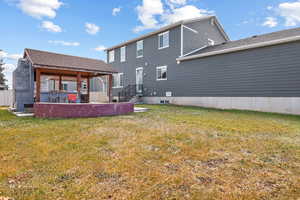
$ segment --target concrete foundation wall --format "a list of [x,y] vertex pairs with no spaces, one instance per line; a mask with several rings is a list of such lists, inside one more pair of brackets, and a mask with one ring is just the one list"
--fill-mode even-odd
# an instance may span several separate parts
[[143,99],[144,103],[151,104],[160,104],[161,100],[168,100],[171,104],[182,105],[198,106],[203,107],[223,109],[229,109],[248,110],[266,112],[270,112],[286,114],[291,114],[300,115],[300,97],[144,97]]

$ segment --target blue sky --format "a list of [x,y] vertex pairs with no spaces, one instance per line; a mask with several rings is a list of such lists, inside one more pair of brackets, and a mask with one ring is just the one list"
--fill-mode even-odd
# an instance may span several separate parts
[[114,45],[178,20],[188,18],[214,14],[218,17],[225,30],[228,34],[231,40],[235,40],[253,35],[261,34],[299,26],[300,22],[300,0],[179,0],[116,0],[110,1],[96,0],[0,0],[1,31],[0,38],[0,47],[4,52],[0,53],[7,63],[5,73],[6,77],[11,85],[11,74],[17,63],[17,58],[22,55],[24,48],[31,48],[99,59],[105,59],[104,48]]

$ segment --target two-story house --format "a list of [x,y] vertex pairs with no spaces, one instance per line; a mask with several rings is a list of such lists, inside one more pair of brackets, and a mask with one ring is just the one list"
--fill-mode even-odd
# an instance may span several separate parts
[[299,53],[300,47],[300,28],[281,31],[234,41],[230,41],[224,30],[215,16],[208,16],[195,19],[181,21],[161,28],[155,31],[125,42],[107,49],[107,62],[120,72],[114,76],[114,82],[113,95],[116,100],[128,100],[136,95],[140,95],[144,103],[169,103],[183,105],[190,105],[228,109],[241,109],[285,113],[300,114],[300,57]]

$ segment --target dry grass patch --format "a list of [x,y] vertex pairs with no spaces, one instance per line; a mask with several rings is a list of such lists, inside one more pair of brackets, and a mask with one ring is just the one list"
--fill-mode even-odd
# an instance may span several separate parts
[[190,107],[168,106],[146,106],[152,109],[148,112],[123,116],[92,119],[52,120],[45,120],[30,118],[16,118],[4,110],[0,110],[0,197],[10,197],[16,199],[297,199],[300,195],[300,117],[250,112],[230,111],[223,111]]

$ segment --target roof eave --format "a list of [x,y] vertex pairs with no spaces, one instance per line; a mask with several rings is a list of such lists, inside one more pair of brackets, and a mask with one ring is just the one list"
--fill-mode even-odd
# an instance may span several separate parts
[[300,34],[299,36],[295,36],[282,39],[280,39],[264,42],[257,43],[248,45],[244,45],[239,47],[235,47],[227,49],[214,51],[190,56],[177,58],[176,60],[180,62],[183,61],[196,59],[206,57],[217,55],[224,54],[241,51],[245,50],[258,48],[270,46],[287,43],[291,42],[300,41]]
[[[217,22],[218,26],[220,25],[217,18],[214,16],[207,16],[203,17],[199,17],[191,19],[183,20],[177,22],[166,26],[161,28],[157,30],[143,35],[133,39],[123,42],[119,44],[105,49],[104,51],[109,51],[126,45],[140,40],[144,39],[153,35],[155,35],[168,30],[172,28],[174,28],[183,24],[191,23],[193,22],[205,20],[212,18],[215,18]],[[221,26],[218,28],[221,28],[221,32],[224,32],[225,34],[224,38],[225,37],[229,39],[223,28]]]
[[79,68],[74,68],[62,66],[53,66],[41,64],[34,64],[33,67],[36,68],[41,68],[54,69],[70,71],[79,72],[88,72],[95,73],[112,74],[117,73],[119,72],[115,70],[113,71],[96,70],[83,69]]

